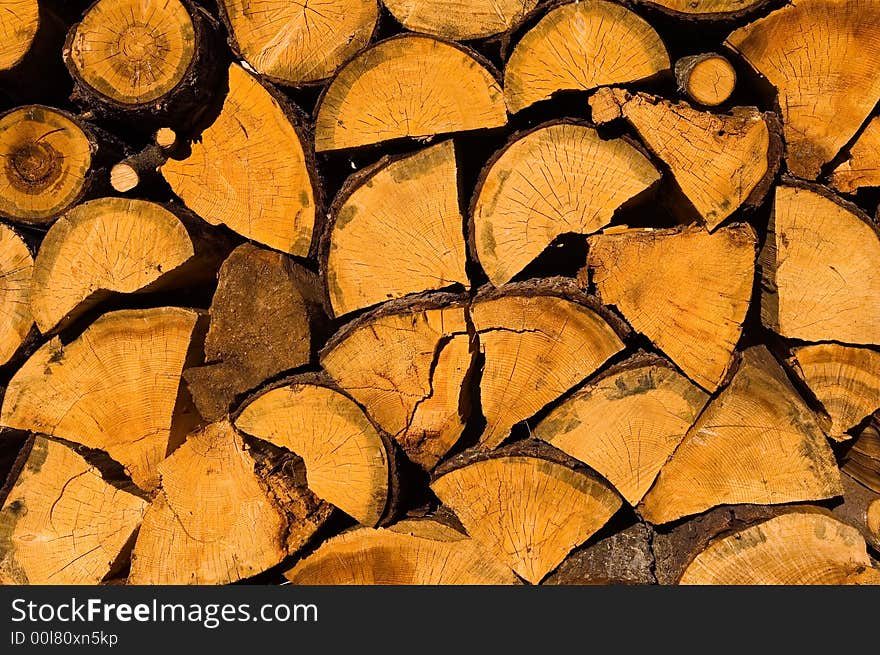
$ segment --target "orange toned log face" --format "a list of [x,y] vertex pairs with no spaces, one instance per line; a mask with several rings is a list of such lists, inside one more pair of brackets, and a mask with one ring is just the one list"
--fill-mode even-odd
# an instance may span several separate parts
[[536,6],[538,0],[455,0],[451,2],[444,0],[382,0],[385,6],[403,26],[412,31],[427,33],[453,40],[463,40],[487,37],[507,31],[517,23]]
[[127,310],[108,313],[97,320],[77,339],[65,345],[57,336],[36,351],[11,380],[5,394],[0,419],[1,425],[47,434],[103,451],[123,465],[135,484],[148,492],[158,485],[158,465],[169,449],[172,417],[177,397],[181,373],[198,316],[195,311],[176,308],[157,308],[146,310]]
[[880,569],[874,568],[866,550],[865,541],[856,529],[820,513],[788,513],[716,541],[696,557],[683,574],[680,584],[751,585],[805,585],[880,584]]
[[583,0],[553,9],[517,43],[505,69],[504,97],[510,113],[515,113],[539,101],[549,99],[556,91],[571,90],[587,91],[605,85],[623,84],[652,77],[668,69],[670,64],[664,44],[652,27],[639,16],[620,5],[602,0]]
[[79,124],[69,116],[56,110],[37,105],[18,107],[0,118],[0,215],[22,222],[36,224],[48,223],[79,199],[85,190],[87,177],[92,161],[93,145]]
[[195,53],[195,34],[192,19],[184,5],[176,0],[153,2],[149,0],[99,0],[87,11],[82,20],[71,32],[65,51],[75,76],[100,95],[122,105],[139,105],[161,98],[177,86],[191,66]]
[[12,68],[24,58],[30,47],[39,27],[39,6],[37,0],[3,0],[0,4],[0,51],[0,71]]
[[354,401],[338,391],[318,385],[294,383],[288,386],[274,389],[258,397],[246,406],[234,425],[243,432],[286,448],[304,459],[308,487],[319,497],[338,507],[364,525],[375,526],[384,513],[389,493],[389,461],[384,442],[375,428]]
[[825,499],[843,494],[840,475],[831,450],[813,412],[797,393],[780,366],[764,346],[757,346],[744,351],[739,368],[729,384],[706,408],[670,460],[661,470],[656,482],[641,504],[642,515],[651,523],[665,523],[721,505],[730,504],[774,504]]
[[473,539],[477,540],[500,561],[504,562],[526,580],[536,584],[563,560],[568,553],[602,527],[621,505],[619,497],[609,488],[597,480],[559,464],[535,457],[502,456],[470,464],[442,475],[431,486],[446,506],[453,509]]
[[378,0],[312,0],[305,6],[286,0],[222,0],[221,4],[231,27],[237,49],[256,71],[284,84],[297,85],[315,82],[332,76],[338,67],[367,44],[372,36],[378,16]]
[[67,446],[43,437],[36,438],[0,512],[0,584],[98,584],[119,566],[118,559],[139,525],[147,503],[144,499],[111,486],[102,477],[100,472]]
[[330,236],[325,271],[331,304],[337,316],[417,292],[467,284],[465,245],[459,201],[458,170],[453,142],[450,140],[382,165],[364,179],[358,179],[349,193],[338,207]]
[[310,165],[300,137],[284,107],[257,79],[234,62],[229,69],[229,91],[219,117],[201,136],[201,142],[193,144],[191,155],[185,160],[170,159],[160,169],[174,191],[194,212],[213,225],[223,224],[245,237],[290,254],[308,256],[311,244],[316,212]]
[[9,227],[0,224],[0,301],[0,366],[9,361],[24,341],[33,324],[33,320],[30,305],[30,280],[33,269],[33,259],[29,250],[20,237]]
[[362,146],[402,137],[420,137],[503,126],[507,121],[500,85],[491,72],[463,48],[422,35],[407,34],[380,42],[356,57],[341,69],[325,93],[319,107],[315,129],[316,151],[323,151]]
[[811,0],[787,5],[768,15],[735,31],[728,37],[726,44],[741,54],[778,89],[787,145],[786,156],[789,170],[799,177],[816,180],[822,166],[833,159],[866,119],[880,97],[880,78],[875,74],[880,61],[880,32],[876,28],[880,15],[880,6],[872,0]]
[[492,283],[497,286],[506,283],[535,258],[559,235],[568,233],[591,234],[607,224],[620,206],[658,181],[661,176],[646,156],[624,139],[603,140],[592,127],[566,123],[542,126],[509,145],[487,169],[477,195],[473,213],[475,248],[480,262]]

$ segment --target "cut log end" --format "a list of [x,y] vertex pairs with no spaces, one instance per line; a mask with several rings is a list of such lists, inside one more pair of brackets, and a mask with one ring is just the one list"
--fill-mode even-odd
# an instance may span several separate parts
[[537,4],[537,0],[467,0],[451,3],[440,0],[382,0],[391,13],[403,26],[412,31],[426,33],[452,40],[463,40],[483,38],[507,32],[523,19]]
[[54,224],[47,234],[35,261],[30,297],[32,311],[40,331],[48,332],[63,322],[68,323],[112,293],[132,293],[156,287],[163,277],[173,273],[195,256],[193,242],[179,218],[160,205],[146,201],[115,198],[103,198],[84,203],[72,209]]
[[160,4],[145,3],[134,0],[99,0],[86,13],[80,23],[71,30],[65,49],[65,58],[74,77],[94,93],[122,106],[134,106],[155,101],[170,93],[182,80],[192,65],[196,50],[196,36],[192,18],[186,7],[177,0],[169,0]]
[[724,103],[732,96],[736,83],[736,72],[730,62],[723,56],[713,53],[684,57],[675,63],[675,73],[677,84],[680,91],[687,94],[696,103],[706,106],[716,106]]
[[169,159],[161,168],[161,172],[174,191],[188,207],[212,225],[223,224],[247,238],[284,252],[305,257],[310,251],[316,214],[316,200],[312,179],[312,163],[293,121],[292,110],[242,67],[234,62],[229,69],[229,91],[219,116],[201,136],[201,142],[193,144],[191,154],[184,160]]
[[0,18],[0,72],[13,68],[23,59],[29,50],[40,26],[39,6],[37,0],[6,0],[3,4],[3,12]]
[[874,117],[868,124],[852,146],[847,159],[836,168],[832,174],[830,181],[832,186],[840,192],[852,194],[863,188],[871,188],[880,187],[880,117]]
[[548,99],[556,92],[568,90],[588,91],[601,86],[627,83],[653,77],[669,69],[670,63],[664,44],[653,28],[638,15],[621,5],[603,0],[584,0],[555,7],[517,43],[505,69],[504,97],[510,113],[515,113],[537,102]]
[[305,465],[308,488],[320,498],[334,505],[364,525],[375,526],[383,516],[388,505],[390,472],[388,452],[382,437],[355,403],[345,395],[331,388],[308,382],[294,383],[268,391],[249,403],[235,421],[235,426],[243,432],[288,449],[301,457]]
[[503,126],[507,119],[501,89],[492,71],[463,47],[424,35],[406,34],[377,43],[357,56],[342,68],[323,95],[318,111],[315,129],[316,151],[324,151],[358,147],[404,137],[426,137],[438,134],[482,129]]
[[234,46],[242,57],[258,72],[282,84],[295,86],[317,82],[333,75],[338,67],[367,45],[374,31],[378,17],[378,4],[376,0],[312,0],[307,9],[286,0],[223,0],[219,3],[233,38]]
[[28,224],[47,224],[79,199],[85,191],[95,145],[78,121],[61,111],[37,105],[31,105],[14,109],[0,117],[0,157],[5,162],[0,169],[0,215]]
[[736,533],[713,543],[695,558],[682,575],[681,584],[748,585],[805,585],[880,584],[880,569],[874,568],[866,550],[864,540],[856,529],[820,513],[787,513]]
[[505,563],[527,581],[536,585],[566,557],[571,550],[585,541],[605,524],[621,505],[620,498],[604,484],[586,474],[541,457],[506,454],[502,452],[488,459],[479,460],[445,472],[432,483],[432,488],[444,504],[454,511],[472,538],[479,542],[500,561]]
[[[129,583],[134,584],[225,584],[255,575],[280,562],[288,553],[288,534],[292,529],[282,501],[255,471],[255,463],[243,441],[228,421],[212,424],[189,436],[186,443],[160,464],[161,486],[146,513],[134,548]],[[296,528],[311,536],[321,523],[321,513],[317,510],[308,520],[300,521]]]
[[159,308],[147,310],[127,310],[108,313],[97,320],[73,342],[64,345],[57,336],[36,351],[13,377],[6,391],[0,415],[2,425],[58,437],[90,448],[102,450],[124,467],[134,483],[148,492],[158,485],[158,465],[169,449],[172,418],[182,371],[198,316],[194,311],[175,308]]
[[603,140],[591,126],[560,122],[541,126],[516,139],[498,154],[485,171],[475,198],[473,214],[473,241],[477,257],[493,285],[499,286],[509,281],[561,234],[592,234],[610,222],[617,209],[659,181],[661,175],[642,152],[624,139]]
[[336,203],[335,218],[329,234],[324,268],[331,303],[337,316],[414,293],[458,285],[467,285],[465,245],[462,229],[463,219],[459,205],[458,169],[452,140],[444,142],[399,159],[381,163],[365,175],[356,175]]
[[295,585],[502,585],[518,584],[519,580],[507,567],[493,559],[478,545],[464,535],[454,538],[449,538],[449,529],[435,527],[429,530],[421,529],[414,535],[410,529],[377,529],[362,528],[344,533],[327,541],[316,551],[285,574],[288,580]]
[[69,447],[43,437],[35,437],[26,444],[18,475],[0,511],[0,583],[46,585],[98,584],[119,568],[119,560],[140,523],[147,503],[141,498],[113,487],[104,480],[100,473]]
[[18,350],[25,340],[33,324],[30,302],[30,281],[33,271],[33,258],[27,246],[14,230],[4,225],[0,225],[0,284],[0,366],[7,363]]

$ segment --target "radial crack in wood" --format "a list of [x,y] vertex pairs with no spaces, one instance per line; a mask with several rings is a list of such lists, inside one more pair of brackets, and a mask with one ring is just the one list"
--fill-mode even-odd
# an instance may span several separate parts
[[536,584],[563,561],[570,551],[585,541],[605,524],[621,505],[621,500],[609,487],[587,474],[541,457],[499,453],[491,458],[475,461],[445,472],[432,483],[431,487],[444,504],[453,510],[471,536],[528,582]]
[[97,470],[69,447],[43,437],[32,437],[25,446],[13,474],[17,475],[0,511],[0,584],[60,585],[97,584],[120,568],[118,561],[139,525],[147,503],[143,499],[109,485]]
[[341,534],[326,541],[311,555],[300,562],[284,575],[295,585],[512,585],[520,582],[509,568],[487,556],[481,547],[463,535],[461,539],[437,538],[419,535],[402,534],[392,529],[361,528]]
[[521,21],[537,4],[538,0],[455,0],[451,2],[443,0],[383,0],[383,3],[393,16],[408,30],[430,34],[452,40],[465,40],[483,38],[507,32]]
[[665,229],[615,229],[589,238],[588,267],[603,303],[616,306],[634,329],[646,335],[678,365],[685,374],[705,389],[714,391],[725,377],[749,307],[754,277],[756,237],[752,228],[745,224],[734,224],[711,233],[697,226]]
[[817,187],[778,186],[775,193],[774,210],[762,258],[764,277],[762,312],[765,325],[787,338],[809,341],[837,341],[846,343],[880,345],[880,271],[875,264],[880,258],[880,228],[856,207],[837,198]]
[[[255,575],[279,563],[288,553],[289,516],[267,483],[256,474],[254,460],[240,437],[227,420],[212,424],[190,435],[184,444],[159,466],[161,484],[145,514],[132,556],[129,584],[225,584]],[[303,502],[317,509],[296,527],[310,536],[317,530],[325,514],[308,491],[303,489]]]
[[880,569],[874,568],[865,546],[865,542],[856,529],[820,513],[787,513],[716,541],[696,557],[683,574],[680,584],[745,585],[805,585],[880,584]]
[[486,448],[494,448],[507,438],[514,424],[529,418],[594,372],[610,358],[625,347],[620,335],[626,333],[623,325],[608,323],[613,317],[601,312],[595,300],[577,291],[573,283],[558,279],[514,284],[478,296],[471,308],[471,315],[485,363],[480,384],[481,407],[487,423],[479,443]]
[[31,308],[38,327],[45,334],[60,324],[65,325],[114,293],[130,293],[154,291],[185,279],[187,284],[196,284],[200,277],[206,278],[205,269],[213,258],[201,247],[198,259],[192,238],[180,218],[161,205],[143,200],[115,198],[102,198],[76,206],[56,221],[45,236],[35,261],[30,294]]
[[497,286],[506,283],[534,259],[558,236],[564,234],[591,234],[606,225],[619,207],[659,181],[661,175],[640,151],[624,139],[602,139],[592,127],[566,122],[542,126],[516,138],[495,156],[483,173],[475,198],[473,213],[474,247],[481,265],[492,283]]
[[852,146],[847,159],[836,168],[831,176],[830,183],[834,188],[843,193],[854,193],[863,188],[880,187],[880,117],[873,117]]
[[729,35],[725,44],[739,53],[777,88],[786,139],[786,161],[790,172],[799,177],[813,180],[818,176],[823,165],[832,160],[856,132],[880,99],[880,77],[876,73],[880,63],[880,30],[876,29],[880,16],[880,6],[872,0],[802,0],[784,6],[768,15],[738,29]]
[[326,328],[327,321],[320,281],[316,275],[285,255],[245,243],[234,250],[220,268],[218,285],[211,304],[209,329],[205,341],[205,365],[186,369],[184,376],[199,413],[209,421],[219,420],[227,415],[241,396],[279,373],[308,364],[315,359],[315,351]]
[[29,50],[40,26],[39,5],[37,0],[3,0],[0,4],[0,71],[11,69],[21,62]]
[[374,31],[378,16],[378,0],[310,0],[302,4],[285,0],[221,0],[218,4],[222,15],[229,28],[231,45],[256,71],[281,84],[296,86],[318,82],[333,75],[339,66],[367,45]]
[[832,343],[801,346],[793,350],[794,363],[804,381],[831,418],[830,436],[837,440],[849,439],[851,435],[845,433],[861,423],[863,419],[880,408],[880,352],[865,348],[850,347]]
[[416,34],[404,34],[378,43],[356,57],[343,67],[323,94],[317,113],[315,132],[316,151],[323,151],[357,147],[403,137],[426,137],[439,134],[504,126],[507,120],[501,88],[492,71],[468,49],[435,38]]
[[462,385],[472,368],[471,344],[461,297],[448,294],[436,294],[425,299],[392,302],[349,324],[333,337],[321,354],[321,364],[339,386],[364,407],[373,421],[398,441],[409,458],[426,469],[432,468],[459,439],[464,429],[466,416]]
[[124,467],[136,485],[149,492],[159,483],[157,465],[167,454],[180,378],[198,316],[196,311],[167,307],[147,310],[126,310],[109,313],[98,319],[75,340],[64,345],[56,336],[34,353],[13,377],[7,389],[0,414],[0,425],[47,434],[105,452]]
[[505,68],[504,95],[509,112],[515,113],[537,102],[548,99],[556,92],[567,90],[587,91],[605,85],[612,85],[644,80],[669,70],[670,62],[662,39],[647,22],[624,6],[603,0],[583,0],[553,8],[517,43]]
[[327,241],[324,265],[330,300],[337,316],[413,293],[468,283],[462,215],[459,203],[458,171],[453,144],[450,140],[397,159],[385,159],[364,174],[355,174],[347,183],[334,205],[334,219]]
[[642,515],[652,523],[662,524],[721,505],[738,503],[775,504],[826,499],[842,494],[840,475],[831,450],[813,412],[800,397],[778,363],[764,346],[755,346],[744,351],[741,364],[729,384],[705,409],[660,474],[641,505]]
[[223,224],[247,238],[284,252],[305,257],[310,251],[316,216],[316,194],[313,188],[311,156],[292,121],[294,115],[287,105],[238,64],[232,63],[229,68],[229,91],[219,116],[202,134],[200,142],[192,144],[192,153],[184,160],[169,159],[161,168],[161,172],[173,190],[189,208],[212,225]]
[[0,223],[0,366],[6,364],[25,341],[34,323],[30,307],[30,283],[34,262],[30,251],[25,243],[14,230]]
[[302,458],[305,464],[308,488],[315,494],[367,526],[375,526],[384,514],[389,496],[389,457],[383,438],[360,408],[346,395],[329,387],[314,383],[295,381],[285,386],[273,389],[257,397],[247,405],[235,421],[235,427],[245,433],[288,449]]
[[29,105],[16,108],[0,116],[0,159],[4,162],[0,171],[0,215],[27,224],[47,224],[82,197],[86,190],[93,155],[97,150],[97,145],[91,133],[85,129],[80,121],[62,111],[39,105]]
[[633,505],[637,505],[648,490],[662,467],[683,439],[708,400],[708,395],[659,357],[639,355],[605,372],[557,406],[535,427],[534,435],[593,468],[602,475]]
[[633,94],[617,89],[614,93],[624,116],[635,128],[646,144],[670,169],[684,194],[712,231],[741,207],[753,208],[759,205],[769,190],[780,160],[781,146],[777,133],[777,120],[772,113],[762,113],[753,107],[734,107],[729,114],[715,114],[694,109],[684,102],[675,103],[642,93]]

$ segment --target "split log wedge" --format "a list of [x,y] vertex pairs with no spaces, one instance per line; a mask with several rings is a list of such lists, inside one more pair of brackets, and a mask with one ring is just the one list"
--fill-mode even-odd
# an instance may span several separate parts
[[466,536],[438,538],[434,529],[432,536],[403,534],[391,529],[359,528],[326,540],[316,551],[284,575],[295,585],[518,585],[519,581],[509,568],[487,556],[479,546]]
[[853,344],[880,345],[880,271],[875,263],[880,260],[880,228],[856,206],[840,200],[819,187],[780,186],[776,188],[774,210],[762,258],[764,278],[763,284],[762,311],[765,325],[787,338],[809,341],[836,341]]
[[826,499],[843,494],[840,475],[830,448],[815,416],[793,387],[780,366],[764,346],[755,346],[744,351],[740,365],[728,386],[707,406],[667,464],[662,468],[655,484],[645,497],[641,507],[642,515],[651,523],[662,524],[724,504],[775,504]]
[[642,93],[634,95],[615,89],[615,95],[624,116],[636,129],[649,148],[668,166],[684,194],[711,231],[743,206],[751,209],[760,205],[769,190],[781,156],[781,145],[776,130],[777,120],[773,114],[760,112],[753,107],[734,107],[730,114],[715,114],[694,109],[684,102],[675,103]]
[[473,212],[474,247],[481,265],[495,287],[506,283],[534,259],[558,236],[564,234],[590,234],[599,230],[610,221],[618,208],[659,181],[660,175],[644,154],[625,139],[603,140],[592,127],[568,122],[543,125],[518,137],[497,154],[484,173],[476,195]]
[[866,550],[865,541],[856,529],[821,513],[804,513],[796,512],[782,515],[718,540],[698,555],[685,571],[680,583],[687,585],[807,585],[880,584],[880,569],[874,568]]
[[738,20],[749,13],[755,13],[770,2],[770,0],[634,0],[637,4],[651,7],[681,19],[718,21],[723,20]]
[[602,302],[616,306],[634,329],[646,335],[678,365],[685,374],[706,390],[713,391],[721,384],[731,363],[731,358],[740,336],[752,293],[755,262],[755,234],[747,224],[734,224],[711,233],[697,226],[665,229],[613,229],[589,238],[588,266]]
[[805,0],[785,5],[768,15],[738,29],[729,35],[725,43],[741,55],[776,88],[783,119],[788,169],[795,176],[815,180],[824,164],[832,160],[857,131],[880,99],[880,77],[876,73],[880,63],[880,32],[876,29],[880,16],[880,6],[872,0]]
[[383,0],[383,3],[395,18],[408,30],[430,34],[452,40],[465,40],[483,38],[507,32],[516,25],[537,6],[538,0],[460,0],[454,3],[441,0]]
[[348,182],[335,203],[334,220],[329,235],[324,264],[331,304],[337,316],[417,292],[468,284],[462,214],[459,204],[458,172],[452,140],[444,142],[398,159],[387,159],[362,174],[355,174]]
[[[146,512],[132,555],[129,584],[225,584],[255,575],[279,563],[290,552],[294,552],[308,540],[326,519],[327,509],[307,489],[301,488],[299,500],[299,515],[290,515],[272,489],[255,471],[255,463],[243,441],[227,420],[212,424],[188,436],[186,442],[160,465],[161,485]],[[292,539],[296,540],[296,549],[290,549]]]
[[2,3],[3,13],[0,17],[0,71],[9,70],[21,62],[30,49],[40,25],[39,5],[37,0],[6,0]]
[[483,414],[487,422],[479,443],[486,448],[495,448],[506,439],[515,424],[531,417],[549,403],[589,376],[625,346],[620,336],[627,334],[625,327],[592,298],[584,295],[569,281],[557,279],[513,284],[479,295],[471,308],[471,315],[485,363],[480,384],[480,395]]
[[147,504],[142,498],[112,486],[102,478],[100,472],[69,447],[43,437],[31,437],[20,454],[8,483],[11,487],[0,511],[0,583],[46,585],[97,584],[119,569]]
[[77,205],[55,222],[46,235],[35,260],[30,293],[31,310],[38,327],[45,334],[57,326],[62,327],[115,293],[148,292],[171,287],[178,283],[195,284],[208,278],[219,259],[218,250],[205,240],[193,240],[182,219],[161,205],[147,201],[116,198],[103,198]]
[[639,16],[622,5],[604,0],[582,0],[552,9],[517,43],[505,68],[504,98],[510,112],[515,113],[537,102],[548,99],[556,92],[569,90],[588,91],[604,85],[615,85],[648,79],[669,70],[670,62],[663,41],[651,26]]
[[837,440],[849,439],[851,435],[845,433],[860,424],[865,417],[880,409],[880,352],[870,349],[845,346],[833,343],[800,346],[793,350],[794,362],[804,381],[822,405],[831,418],[830,436]]
[[22,239],[10,228],[0,223],[0,366],[6,364],[13,356],[26,339],[34,322],[30,307],[30,284],[33,268],[33,259],[30,251]]
[[534,435],[591,467],[602,475],[635,507],[651,486],[660,470],[681,442],[708,400],[708,395],[659,357],[647,355],[638,355],[601,374],[554,409],[535,427]]
[[576,471],[558,462],[535,455],[516,455],[514,450],[507,454],[498,450],[491,458],[463,463],[453,459],[430,486],[446,506],[452,509],[472,538],[479,542],[500,561],[505,563],[529,583],[536,584],[563,561],[570,551],[585,541],[605,524],[621,505],[620,497],[596,478],[583,471]]
[[50,435],[105,452],[124,467],[134,483],[148,492],[158,485],[158,463],[166,456],[169,446],[172,418],[182,371],[198,316],[195,311],[170,307],[145,310],[126,310],[108,313],[97,320],[71,343],[63,344],[59,337],[53,338],[30,357],[9,383],[0,413],[0,425]]
[[321,354],[321,364],[337,384],[363,406],[373,421],[400,443],[408,458],[430,470],[460,438],[469,409],[462,384],[473,367],[472,343],[468,331],[462,297],[449,294],[432,294],[423,299],[392,301],[348,324],[332,338]]
[[378,0],[310,0],[307,6],[283,0],[220,0],[221,15],[229,28],[230,43],[235,51],[259,73],[280,84],[294,86],[315,83],[332,76],[339,66],[367,45],[374,31],[378,17]]
[[438,134],[484,129],[505,125],[507,120],[501,88],[488,63],[477,59],[475,54],[460,46],[427,36],[412,34],[403,34],[376,44],[356,57],[342,68],[323,94],[318,110],[315,129],[316,151],[324,151],[358,147],[404,137],[426,137]]
[[830,182],[835,189],[843,193],[854,193],[860,189],[867,188],[880,187],[880,117],[874,117],[851,147],[848,158],[834,170]]
[[354,401],[344,394],[328,386],[303,379],[263,393],[247,404],[234,423],[239,431],[290,450],[302,458],[305,465],[308,488],[320,498],[332,504],[364,525],[374,527],[384,515],[389,497],[390,468],[388,451],[381,435]]
[[306,257],[310,251],[315,223],[317,201],[313,187],[313,163],[295,124],[293,110],[282,100],[236,63],[229,66],[229,91],[219,116],[201,135],[201,141],[193,144],[191,154],[184,160],[169,159],[160,170],[172,189],[189,208],[212,225],[222,224],[245,237],[286,253]]
[[841,469],[862,484],[875,492],[880,494],[880,424],[878,424],[878,417],[876,413],[872,422],[861,431],[843,458],[841,465]]

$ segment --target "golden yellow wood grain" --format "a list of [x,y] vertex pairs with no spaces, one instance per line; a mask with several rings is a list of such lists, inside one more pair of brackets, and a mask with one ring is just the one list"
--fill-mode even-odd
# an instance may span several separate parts
[[645,79],[669,69],[670,64],[666,49],[660,37],[646,21],[621,5],[603,0],[582,0],[552,9],[516,45],[505,68],[504,95],[510,113],[515,113],[534,103],[550,98],[556,91],[569,90],[588,91],[600,86],[619,84]]
[[30,282],[33,270],[33,258],[24,241],[10,228],[0,224],[0,365],[7,363],[17,350],[28,334],[34,322],[30,307]]
[[39,6],[37,0],[0,0],[0,70],[6,70],[14,67],[22,60],[28,51],[39,28]]
[[537,0],[382,0],[384,4],[395,18],[406,28],[412,31],[426,33],[453,40],[462,40],[482,38],[505,32],[514,26],[537,6]]

